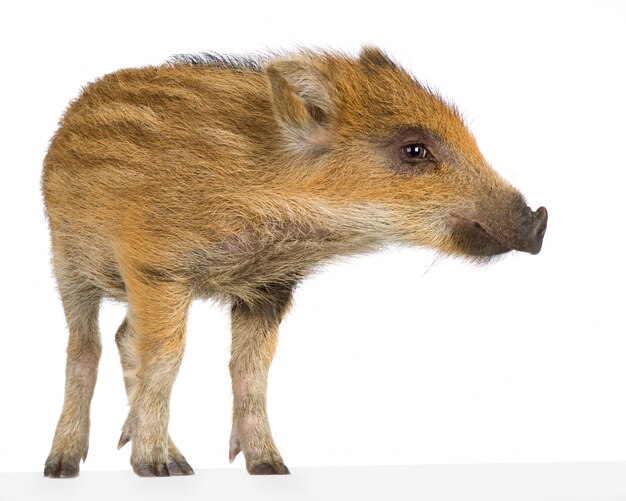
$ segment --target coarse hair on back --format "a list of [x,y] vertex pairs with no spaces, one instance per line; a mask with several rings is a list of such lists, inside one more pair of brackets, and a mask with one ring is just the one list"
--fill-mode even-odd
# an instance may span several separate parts
[[220,54],[215,52],[207,51],[197,53],[179,54],[171,56],[167,62],[173,65],[206,66],[235,70],[261,72],[264,64],[268,59],[268,56],[258,55],[246,55]]

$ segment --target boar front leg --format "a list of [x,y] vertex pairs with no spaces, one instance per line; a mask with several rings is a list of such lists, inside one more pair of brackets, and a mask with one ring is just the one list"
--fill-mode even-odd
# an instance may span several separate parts
[[233,301],[231,316],[232,322],[232,340],[230,369],[234,399],[232,432],[230,442],[230,462],[243,450],[249,474],[285,474],[289,473],[272,438],[266,410],[266,395],[268,371],[276,348],[279,324],[291,304],[292,286],[274,285],[263,288],[260,298],[251,303],[237,299]]
[[[170,455],[170,442],[168,434],[169,406],[172,386],[177,375],[183,355],[186,321],[190,298],[185,288],[176,283],[150,283],[144,277],[124,276],[128,294],[129,310],[127,332],[119,336],[132,334],[132,357],[136,357],[136,369],[127,375],[127,386],[130,390],[130,411],[124,427],[120,441],[121,446],[130,439],[132,443],[131,464],[135,473],[141,476],[167,476],[181,473],[181,464],[173,464]],[[122,363],[129,368],[133,362],[130,353],[122,348]]]
[[[115,337],[119,352],[124,375],[124,381],[129,404],[132,404],[137,386],[137,372],[139,365],[139,361],[135,346],[136,340],[136,335],[126,317],[118,329]],[[195,473],[192,468],[178,449],[170,437],[168,435],[168,449],[167,470],[170,475],[190,475]],[[121,434],[118,445],[118,450],[131,440],[134,431],[133,427],[135,423],[129,420],[127,420]]]

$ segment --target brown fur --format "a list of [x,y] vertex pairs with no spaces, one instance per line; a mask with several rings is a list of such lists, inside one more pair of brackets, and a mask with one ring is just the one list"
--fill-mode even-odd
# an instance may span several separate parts
[[[548,214],[543,208],[533,213],[520,195],[488,166],[455,109],[423,87],[378,49],[366,48],[357,59],[336,53],[306,52],[263,60],[232,60],[218,56],[181,57],[161,66],[117,71],[89,85],[67,111],[46,155],[42,184],[51,233],[54,269],[69,328],[65,403],[44,473],[50,477],[75,476],[88,450],[89,412],[100,352],[97,316],[100,299],[107,296],[128,303],[128,314],[116,335],[131,409],[120,439],[120,447],[132,440],[131,464],[138,475],[188,474],[194,472],[168,436],[169,397],[183,354],[187,310],[194,297],[216,297],[232,305],[232,357],[230,367],[233,382],[234,404],[230,459],[242,450],[250,473],[288,473],[271,435],[265,407],[267,374],[275,349],[279,323],[289,307],[293,286],[323,263],[335,257],[373,251],[388,243],[422,245],[481,261],[511,249],[539,252]],[[407,161],[404,148],[408,144],[427,148],[431,158]]]

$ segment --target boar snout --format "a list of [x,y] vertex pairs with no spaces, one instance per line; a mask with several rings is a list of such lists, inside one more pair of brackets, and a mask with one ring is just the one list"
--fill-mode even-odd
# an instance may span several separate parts
[[542,247],[543,240],[547,227],[548,213],[546,208],[542,206],[534,212],[532,213],[530,229],[525,248],[524,247],[516,249],[534,254],[538,254]]
[[526,206],[523,212],[524,216],[521,220],[510,222],[510,236],[509,241],[510,250],[516,250],[530,253],[534,255],[540,252],[547,226],[548,213],[545,207],[541,207],[533,212],[531,208]]
[[536,254],[540,252],[547,226],[548,213],[545,207],[541,207],[534,212],[524,204],[524,209],[520,211],[514,211],[520,216],[512,218],[508,221],[500,217],[494,219],[483,217],[452,214],[452,238],[463,254],[478,257],[489,257],[515,250]]

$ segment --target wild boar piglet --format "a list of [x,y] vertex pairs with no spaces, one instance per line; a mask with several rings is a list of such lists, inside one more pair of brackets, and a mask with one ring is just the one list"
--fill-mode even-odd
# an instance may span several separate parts
[[365,47],[357,58],[337,52],[308,51],[254,59],[212,55],[180,56],[160,66],[117,71],[89,84],[68,108],[52,140],[44,164],[42,185],[52,244],[52,263],[69,330],[64,404],[44,473],[50,477],[75,477],[88,449],[90,407],[101,349],[97,315],[103,297],[127,303],[127,314],[116,335],[130,408],[118,446],[132,442],[131,467],[140,476],[186,475],[194,472],[168,434],[170,393],[183,356],[187,313],[193,298],[213,297],[230,304],[232,317],[231,377],[234,398],[230,461],[241,451],[251,474],[283,474],[289,472],[272,438],[266,411],[267,374],[276,346],[279,323],[289,309],[295,285],[321,265],[337,257],[370,252],[390,243],[423,246],[482,263],[509,250],[539,253],[547,223],[547,209],[530,210],[521,194],[503,179],[486,162],[456,109],[419,83],[381,50]]

